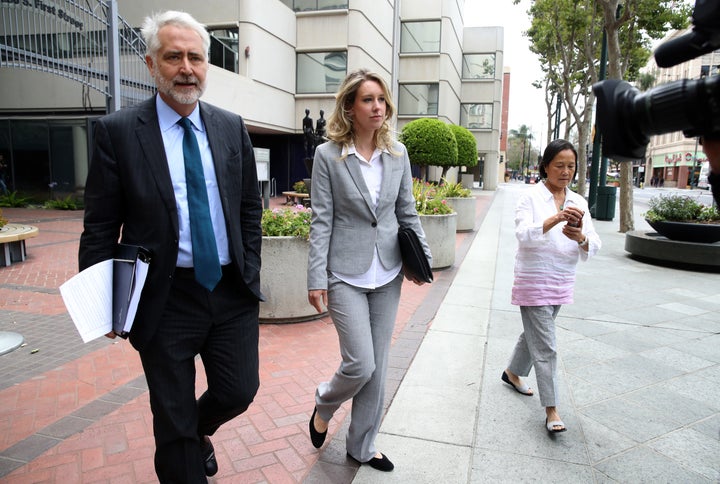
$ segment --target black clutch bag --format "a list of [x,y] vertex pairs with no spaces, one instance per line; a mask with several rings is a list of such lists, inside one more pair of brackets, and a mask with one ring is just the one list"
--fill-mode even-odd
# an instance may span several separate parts
[[433,275],[429,263],[419,239],[414,229],[401,227],[398,231],[398,236],[403,265],[403,272],[412,279],[414,279],[429,283],[433,282]]

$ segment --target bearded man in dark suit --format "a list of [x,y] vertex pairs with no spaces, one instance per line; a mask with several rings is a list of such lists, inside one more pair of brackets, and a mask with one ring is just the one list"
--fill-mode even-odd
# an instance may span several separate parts
[[[242,117],[199,101],[205,87],[208,64],[209,36],[203,25],[184,12],[167,11],[147,18],[142,29],[147,45],[146,61],[159,93],[145,103],[102,117],[96,124],[92,159],[86,184],[84,230],[80,240],[79,265],[81,270],[113,256],[117,241],[149,248],[152,259],[129,339],[140,355],[148,384],[156,445],[155,468],[160,482],[206,482],[206,476],[218,472],[213,447],[208,437],[226,422],[247,410],[259,387],[258,360],[258,304],[262,297],[259,284],[262,210],[252,146]],[[195,356],[201,355],[207,379],[207,389],[197,400],[195,394]],[[196,229],[201,218],[191,207],[198,196],[205,201],[201,204],[207,230]],[[201,181],[187,171],[187,159],[196,159]],[[212,243],[203,245],[195,238],[202,232]],[[212,263],[197,262],[209,254]]]

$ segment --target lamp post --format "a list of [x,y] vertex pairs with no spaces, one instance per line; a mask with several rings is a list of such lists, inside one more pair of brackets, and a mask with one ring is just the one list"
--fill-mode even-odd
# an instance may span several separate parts
[[[591,216],[595,217],[596,213],[598,180],[598,171],[600,161],[601,143],[601,137],[598,129],[597,120],[597,109],[595,115],[595,121],[593,129],[593,140],[592,157],[590,171],[590,184],[588,198],[588,203]],[[606,79],[607,61],[607,30],[603,29],[600,64],[599,81]],[[602,182],[606,181],[605,175]]]
[[532,136],[528,135],[528,140],[527,147],[528,149],[527,154],[528,166],[528,170],[530,170],[530,162],[531,144],[531,137]]
[[698,160],[697,155],[698,149],[699,137],[696,137],[695,149],[694,151],[692,168],[691,175],[690,185],[691,189],[693,188],[697,188],[699,180],[699,171],[696,178],[696,170],[698,170]]
[[519,171],[522,178],[523,182],[525,181],[525,175],[523,169],[524,169],[525,153],[525,146],[527,138],[527,136],[526,135],[523,139],[522,147],[521,156],[520,170]]

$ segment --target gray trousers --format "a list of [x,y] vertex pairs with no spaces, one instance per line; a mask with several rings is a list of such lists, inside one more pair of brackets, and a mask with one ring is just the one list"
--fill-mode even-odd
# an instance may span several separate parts
[[373,458],[377,452],[375,442],[383,414],[384,394],[388,355],[399,302],[402,280],[402,274],[386,285],[373,289],[360,288],[348,284],[331,275],[328,287],[328,309],[338,334],[342,362],[330,381],[321,383],[317,388],[315,398],[318,414],[324,421],[329,421],[337,409],[346,401],[352,398],[351,420],[346,441],[347,452],[360,462],[366,462]]
[[557,349],[555,329],[555,321],[561,306],[557,305],[548,305],[546,306],[520,306],[520,309],[524,331],[519,337],[509,362],[508,369],[513,373],[519,376],[526,377],[534,365],[541,406],[545,407],[556,406],[558,392],[557,381]]

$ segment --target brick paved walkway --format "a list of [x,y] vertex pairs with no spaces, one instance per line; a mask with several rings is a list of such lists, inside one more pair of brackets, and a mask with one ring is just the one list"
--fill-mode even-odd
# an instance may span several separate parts
[[[154,446],[147,389],[138,355],[126,341],[99,339],[83,344],[64,308],[57,286],[76,273],[78,241],[82,226],[82,212],[5,208],[2,214],[11,222],[35,225],[41,230],[38,237],[27,241],[28,260],[0,269],[0,330],[21,333],[26,345],[0,357],[0,480],[5,483],[55,482],[70,483],[108,482],[117,483],[143,483],[156,481],[152,463]],[[262,324],[260,335],[261,388],[249,411],[220,428],[213,438],[220,470],[212,482],[273,483],[303,482],[320,455],[309,441],[306,425],[313,407],[315,386],[333,373],[339,362],[337,337],[329,317],[296,324]],[[435,283],[421,287],[405,282],[392,346],[388,388],[388,403],[393,397],[475,233],[457,233],[457,262],[451,269],[435,272]],[[478,226],[493,198],[481,195],[477,198]],[[349,408],[348,403],[335,415],[329,433],[338,432]],[[198,360],[198,394],[205,386],[202,362]]]

